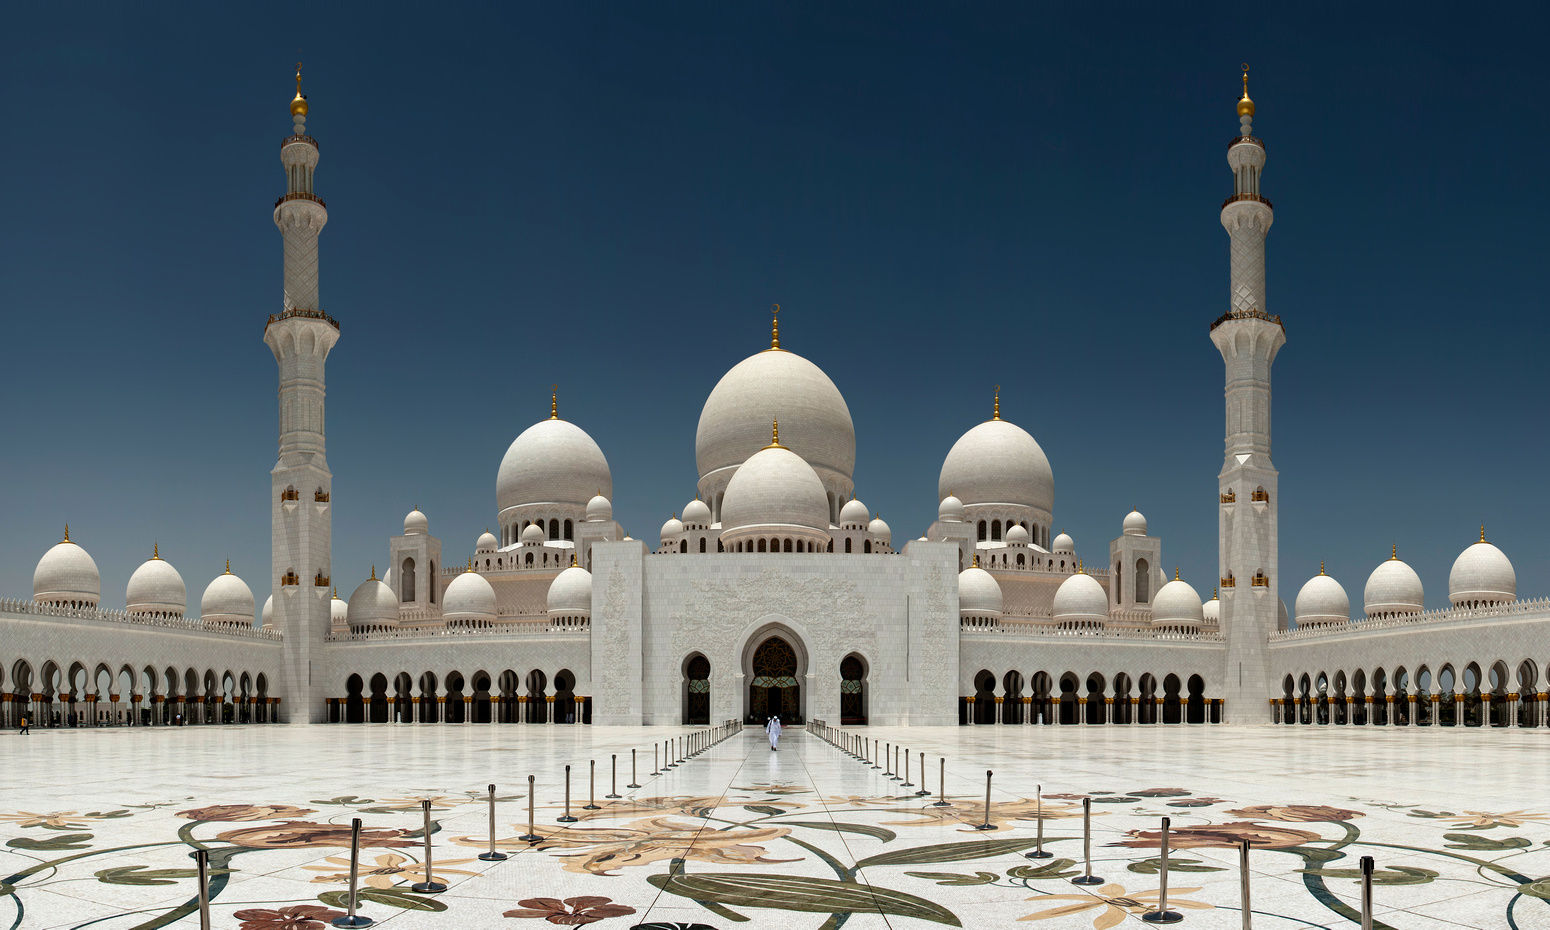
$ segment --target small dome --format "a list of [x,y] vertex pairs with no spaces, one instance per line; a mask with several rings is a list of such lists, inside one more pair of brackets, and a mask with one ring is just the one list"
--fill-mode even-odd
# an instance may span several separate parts
[[1200,596],[1191,585],[1176,577],[1163,585],[1155,594],[1152,601],[1153,625],[1177,626],[1182,625],[1197,626],[1204,622],[1203,606]]
[[942,499],[939,506],[938,519],[942,522],[963,522],[965,514],[963,502],[956,496],[949,494]]
[[684,524],[675,516],[664,522],[660,531],[660,537],[663,542],[670,540],[675,540],[684,533]]
[[976,425],[961,436],[946,456],[939,477],[939,496],[958,495],[966,505],[1003,504],[1027,506],[1046,513],[1053,510],[1053,474],[1047,458],[1038,443],[1028,432],[1008,421],[997,418]]
[[585,518],[587,522],[609,522],[612,518],[612,508],[610,500],[606,497],[599,493],[591,498],[586,505]]
[[1122,535],[1143,536],[1147,534],[1148,525],[1145,517],[1137,510],[1133,509],[1124,519],[1122,526]]
[[348,621],[350,628],[371,627],[397,624],[399,617],[399,609],[397,597],[389,586],[381,580],[376,579],[373,571],[373,577],[362,583],[352,594],[348,602]]
[[236,575],[231,573],[228,564],[226,572],[212,580],[202,595],[200,610],[201,621],[206,624],[217,623],[235,626],[249,627],[253,625],[255,612],[255,598],[250,588]]
[[697,498],[685,505],[681,519],[684,525],[708,527],[711,522],[711,512],[709,506]]
[[1364,611],[1369,617],[1411,614],[1422,612],[1424,590],[1419,576],[1409,565],[1397,559],[1397,547],[1393,552],[1390,559],[1380,564],[1370,575],[1364,590]]
[[266,599],[261,612],[261,625],[263,629],[273,629],[273,596],[269,595]]
[[64,540],[48,550],[38,562],[34,574],[34,600],[47,604],[77,604],[96,607],[100,599],[100,575],[95,562],[85,550],[69,540],[67,528]]
[[1020,524],[1014,524],[1011,528],[1007,530],[1004,536],[1004,540],[1008,545],[1021,546],[1025,546],[1029,545],[1031,537],[1028,531]]
[[725,530],[752,527],[795,526],[827,531],[828,527],[828,498],[823,486],[813,469],[797,454],[784,446],[772,444],[753,455],[736,470],[727,486],[722,504],[722,523]]
[[847,528],[857,528],[865,526],[870,522],[870,511],[863,503],[856,499],[851,499],[841,509],[839,520],[839,526]]
[[476,552],[483,553],[496,551],[498,548],[498,541],[495,535],[487,531],[482,533],[476,542]]
[[544,543],[545,539],[545,534],[543,529],[535,523],[529,525],[521,531],[520,540],[522,545],[540,545]]
[[1495,546],[1485,541],[1483,529],[1481,539],[1464,550],[1455,561],[1449,574],[1449,599],[1454,606],[1475,606],[1513,602],[1516,598],[1516,586],[1515,571],[1509,559]]
[[556,417],[539,422],[528,428],[513,441],[502,459],[497,476],[497,503],[500,510],[535,503],[551,503],[581,506],[591,498],[587,491],[604,496],[612,493],[611,475],[606,458],[594,440],[577,425]]
[[592,595],[592,577],[590,572],[574,564],[558,575],[549,587],[546,600],[548,613],[552,615],[590,615],[590,610]]
[[1336,579],[1324,573],[1322,564],[1321,572],[1305,583],[1295,599],[1294,606],[1295,619],[1298,627],[1348,624],[1350,620],[1350,607],[1348,595]]
[[[348,626],[348,603],[338,597],[336,589],[332,595],[330,602],[330,614],[331,626],[342,629]],[[266,617],[268,609],[268,602],[266,602]]]
[[886,543],[891,539],[891,529],[887,523],[879,516],[871,520],[868,525],[868,534],[873,537],[881,540]]
[[495,619],[497,612],[496,594],[490,582],[477,572],[470,570],[462,573],[454,578],[443,593],[443,616],[449,626],[461,623],[488,623]]
[[1216,592],[1213,590],[1213,598],[1205,602],[1202,607],[1203,619],[1206,624],[1212,626],[1219,626],[1220,622],[1220,613],[1221,603]]
[[1003,610],[1003,594],[998,582],[990,573],[980,568],[976,557],[973,565],[958,575],[960,616],[983,616],[1000,617]]
[[1052,540],[1052,551],[1057,554],[1074,554],[1074,539],[1063,531]]
[[403,535],[422,535],[428,533],[428,517],[416,507],[405,516],[403,526]]
[[1053,604],[1053,618],[1060,625],[1103,625],[1108,619],[1108,596],[1098,581],[1081,571],[1066,578],[1055,593]]
[[126,587],[127,610],[132,613],[182,616],[186,610],[186,588],[180,574],[170,563],[160,558],[158,547],[153,550],[153,557],[139,566],[131,576]]

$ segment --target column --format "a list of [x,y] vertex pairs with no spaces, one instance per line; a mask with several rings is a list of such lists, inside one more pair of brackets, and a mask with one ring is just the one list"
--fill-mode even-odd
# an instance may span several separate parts
[[[1492,724],[1491,712],[1492,694],[1489,692],[1481,691],[1481,719],[1480,724],[1482,728],[1489,728]],[[1461,718],[1460,723],[1464,724]]]
[[1000,724],[1006,724],[1006,707],[1003,696],[993,696],[994,708],[993,722]]
[[1465,694],[1457,692],[1454,693],[1455,712],[1455,726],[1462,727],[1465,725],[1464,712],[1464,704]]
[[521,724],[526,722],[528,697],[525,695],[518,695],[516,699],[517,701],[517,723]]
[[547,721],[551,725],[557,723],[555,709],[553,705],[555,704],[555,695],[545,695],[545,703],[548,710]]
[[972,726],[976,724],[974,711],[975,697],[971,695],[964,697],[963,701],[966,708],[965,718],[968,725]]
[[473,713],[472,709],[473,699],[473,695],[466,695],[462,698],[464,705],[464,725],[471,725],[473,722]]
[[1519,718],[1520,696],[1518,692],[1510,692],[1507,696],[1508,698],[1507,713],[1507,722],[1506,724],[1509,729],[1515,729],[1519,727]]
[[1086,715],[1086,706],[1089,700],[1084,696],[1077,696],[1077,725],[1082,726],[1087,726]]

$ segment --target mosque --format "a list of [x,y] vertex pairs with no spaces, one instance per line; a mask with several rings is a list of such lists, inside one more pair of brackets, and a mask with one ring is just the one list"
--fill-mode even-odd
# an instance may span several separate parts
[[31,598],[0,599],[0,720],[72,726],[259,723],[538,724],[687,724],[778,715],[853,725],[1068,725],[1261,724],[1550,726],[1550,688],[1533,653],[1550,639],[1550,600],[1518,600],[1512,563],[1480,533],[1452,566],[1446,608],[1426,610],[1421,578],[1392,551],[1365,583],[1363,611],[1354,620],[1345,587],[1322,572],[1301,586],[1289,617],[1278,576],[1278,474],[1271,460],[1271,367],[1286,337],[1281,319],[1267,310],[1264,249],[1274,210],[1259,188],[1267,147],[1254,135],[1246,75],[1227,157],[1234,185],[1220,212],[1230,243],[1229,304],[1208,331],[1225,364],[1226,442],[1215,502],[1219,515],[1220,573],[1199,586],[1163,574],[1162,542],[1139,511],[1124,513],[1106,551],[1080,556],[1074,539],[1055,529],[1053,467],[1034,436],[1001,415],[1000,400],[947,451],[939,474],[937,520],[903,541],[856,496],[854,423],[841,391],[819,367],[782,344],[777,307],[768,344],[731,367],[705,400],[696,433],[697,493],[662,524],[655,546],[628,536],[613,518],[611,464],[596,439],[560,414],[559,398],[507,447],[496,475],[494,527],[448,558],[425,513],[411,510],[369,577],[339,599],[331,566],[331,475],[325,453],[325,363],[342,330],[320,303],[318,240],[329,214],[313,183],[319,157],[298,72],[292,131],[280,144],[287,187],[272,211],[284,245],[284,303],[263,330],[279,369],[279,449],[271,474],[272,556],[261,608],[251,586],[229,570],[210,581],[193,612],[183,578],[157,546],[129,578],[123,609],[103,605],[97,564],[70,531],[38,561]]

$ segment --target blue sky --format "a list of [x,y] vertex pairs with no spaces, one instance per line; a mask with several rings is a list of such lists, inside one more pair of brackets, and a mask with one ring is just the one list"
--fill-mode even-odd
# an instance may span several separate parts
[[4,240],[8,514],[0,544],[0,595],[29,596],[31,568],[67,522],[102,567],[105,606],[122,606],[124,581],[156,541],[189,583],[191,608],[227,556],[263,599],[269,558],[268,471],[275,457],[275,364],[260,335],[281,300],[281,240],[271,221],[294,62],[303,57],[330,221],[322,241],[321,302],[344,328],[328,367],[329,461],[335,473],[334,578],[345,595],[377,563],[412,505],[425,510],[452,563],[495,518],[495,470],[510,439],[548,412],[549,384],[559,382],[562,414],[591,432],[613,465],[616,516],[644,540],[694,493],[693,437],[701,403],[721,373],[767,343],[769,303],[783,304],[782,343],[822,366],[846,396],[857,428],[857,494],[907,539],[934,518],[937,470],[953,439],[989,414],[992,385],[1002,384],[1003,413],[1038,438],[1056,473],[1055,521],[1096,561],[1133,505],[1164,540],[1164,559],[1207,596],[1215,573],[1222,369],[1206,328],[1227,307],[1227,241],[1218,221],[1241,61],[1247,60],[1269,158],[1262,187],[1278,208],[1269,242],[1268,303],[1288,327],[1275,375],[1275,460],[1281,471],[1281,592],[1287,602],[1323,559],[1359,605],[1364,578],[1395,542],[1424,579],[1429,607],[1445,604],[1447,568],[1482,523],[1517,565],[1520,595],[1550,594],[1542,346],[1545,336],[1544,7],[1277,10],[1274,5],[670,4],[247,7],[35,5],[10,11],[5,72],[11,166]]

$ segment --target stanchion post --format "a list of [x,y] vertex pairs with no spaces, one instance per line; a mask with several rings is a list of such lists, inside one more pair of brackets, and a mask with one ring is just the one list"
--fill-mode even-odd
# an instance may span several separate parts
[[570,812],[570,802],[571,798],[570,785],[570,779],[571,767],[568,763],[564,768],[565,785],[564,790],[564,815],[557,819],[559,823],[572,823],[577,822],[577,818],[573,817]]
[[950,806],[945,799],[945,757],[939,757],[939,780],[938,801],[932,805],[936,807],[945,807]]
[[636,749],[632,747],[631,754],[631,781],[626,788],[635,789],[642,787],[638,782],[636,762]]
[[986,775],[986,789],[984,807],[984,815],[983,822],[975,827],[976,830],[986,831],[997,829],[997,826],[992,823],[990,819],[991,791],[992,771],[987,770]]
[[520,840],[533,844],[538,842],[542,839],[535,833],[535,816],[534,812],[535,800],[535,776],[529,773],[528,778],[528,828],[527,833],[519,837]]
[[583,806],[583,810],[597,810],[602,809],[595,802],[595,760],[589,760],[589,791],[588,804]]
[[658,776],[661,774],[658,762],[658,746],[653,742],[653,770],[651,774],[653,776]]
[[488,786],[489,836],[489,846],[487,852],[479,854],[477,858],[484,861],[500,861],[508,858],[506,854],[497,851],[495,835],[496,828],[495,799],[495,785],[491,784]]
[[926,769],[925,762],[925,755],[923,751],[919,753],[919,768],[921,780],[920,788],[915,792],[915,796],[920,797],[925,797],[929,796],[929,792],[927,788],[927,780],[925,774]]
[[1025,854],[1025,858],[1036,859],[1051,858],[1053,854],[1043,849],[1044,837],[1042,811],[1042,785],[1036,785],[1036,843],[1034,851]]
[[361,828],[361,819],[353,818],[351,828],[351,848],[347,912],[346,916],[334,919],[332,925],[338,928],[358,928],[371,926],[374,922],[371,918],[356,914],[357,900],[359,853],[359,839]]
[[1374,859],[1370,856],[1364,856],[1360,858],[1361,881],[1361,930],[1373,930],[1373,887]]
[[1240,905],[1242,916],[1242,930],[1252,930],[1252,918],[1250,884],[1250,841],[1245,839],[1240,842]]
[[432,801],[424,798],[421,803],[423,816],[424,856],[425,881],[411,885],[411,890],[418,893],[437,893],[447,890],[447,884],[435,881],[433,873],[431,817],[431,809]]
[[611,754],[611,790],[604,798],[616,799],[622,797],[617,791],[617,754]]
[[1142,914],[1142,920],[1151,923],[1175,923],[1183,920],[1183,914],[1168,910],[1168,883],[1170,818],[1162,816],[1160,838],[1159,893],[1157,910]]
[[1073,884],[1082,885],[1097,885],[1103,883],[1103,879],[1092,874],[1091,857],[1091,842],[1090,825],[1091,797],[1083,797],[1083,840],[1084,874],[1071,880]]
[[198,875],[198,909],[200,925],[200,930],[211,930],[211,923],[209,893],[209,849],[200,848],[193,853],[196,863]]
[[878,746],[879,740],[875,738],[872,741],[872,768],[875,770],[880,770],[884,767],[878,763]]
[[904,779],[901,785],[903,787],[913,787],[913,783],[910,780],[910,770],[909,766],[910,758],[910,752],[906,749],[903,754],[904,758]]

